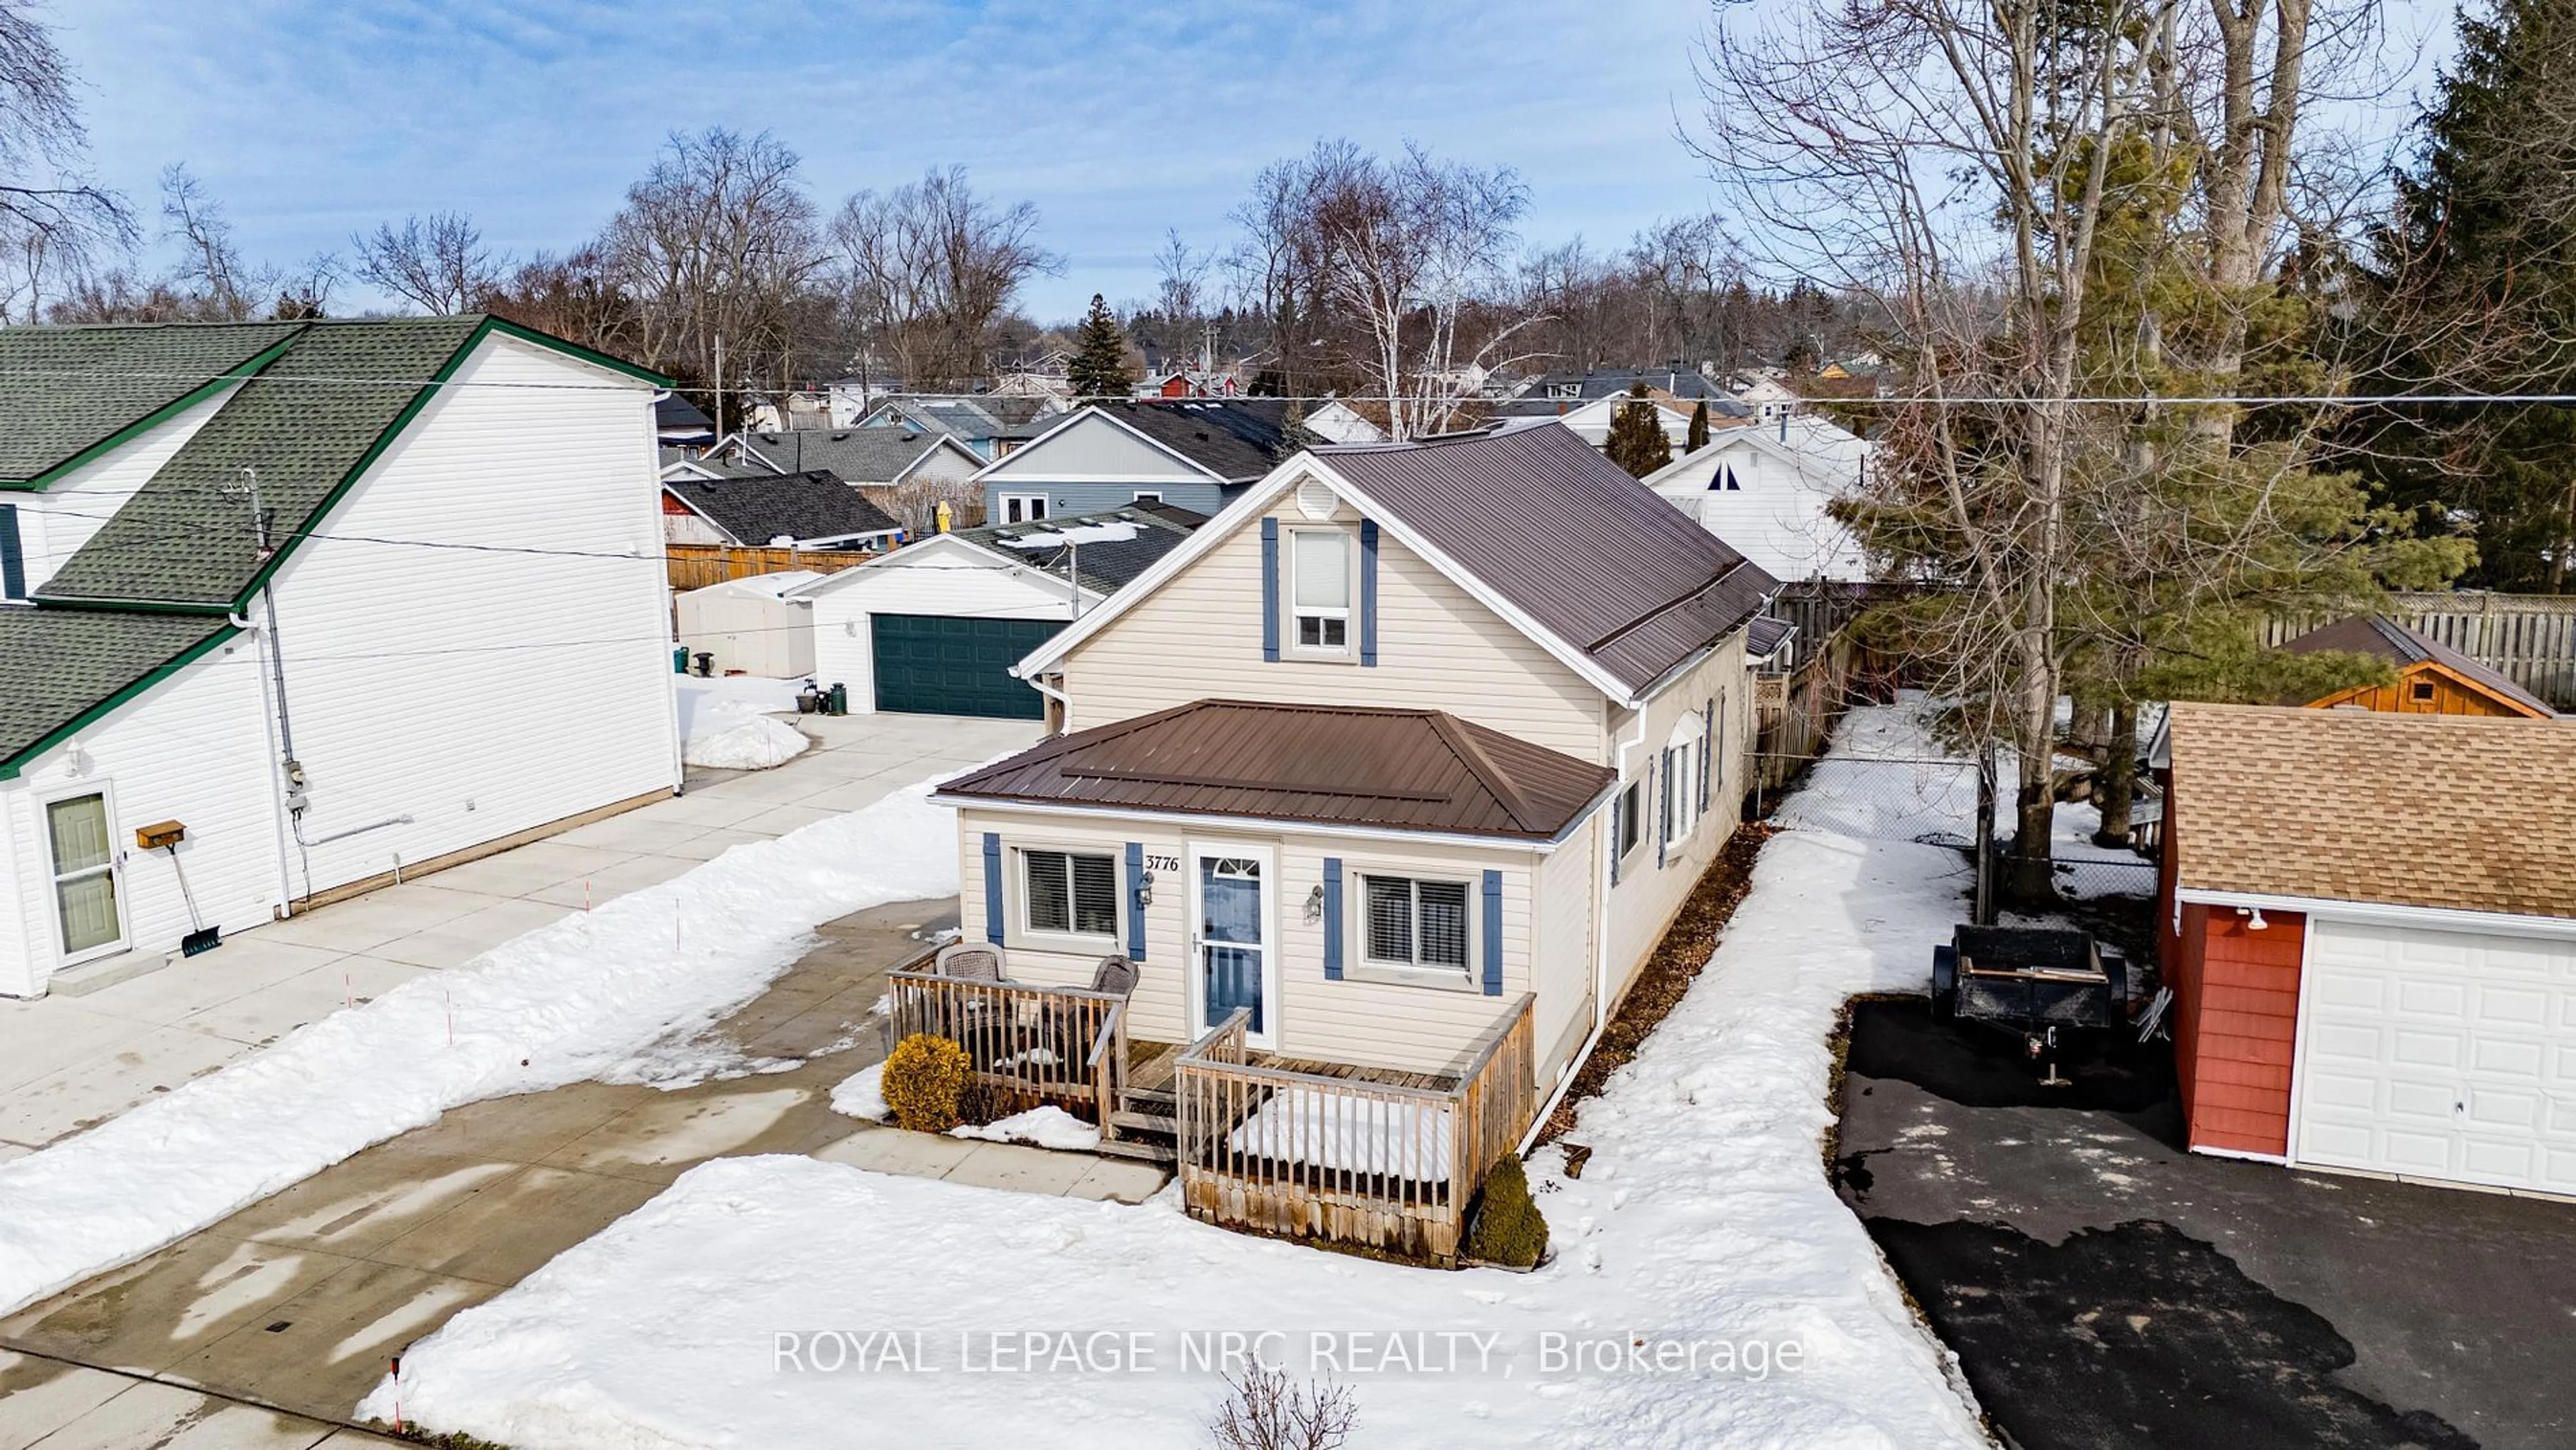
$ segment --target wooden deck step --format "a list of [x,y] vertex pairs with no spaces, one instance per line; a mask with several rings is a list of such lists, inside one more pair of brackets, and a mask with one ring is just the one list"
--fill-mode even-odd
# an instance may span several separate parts
[[1177,1119],[1165,1115],[1119,1110],[1111,1114],[1111,1125],[1121,1131],[1159,1134],[1168,1137],[1175,1136],[1177,1131]]
[[1127,1088],[1121,1092],[1121,1105],[1130,1111],[1159,1113],[1169,1117],[1176,1108],[1176,1095],[1169,1090]]
[[1144,1140],[1104,1138],[1095,1150],[1101,1154],[1156,1163],[1167,1166],[1175,1164],[1177,1160],[1176,1148],[1170,1144]]

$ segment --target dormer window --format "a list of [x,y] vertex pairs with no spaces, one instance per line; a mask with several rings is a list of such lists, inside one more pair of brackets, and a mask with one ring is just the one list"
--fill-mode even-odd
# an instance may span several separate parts
[[1290,636],[1294,648],[1301,652],[1342,655],[1350,651],[1354,567],[1352,535],[1343,530],[1298,528],[1288,531],[1290,554]]

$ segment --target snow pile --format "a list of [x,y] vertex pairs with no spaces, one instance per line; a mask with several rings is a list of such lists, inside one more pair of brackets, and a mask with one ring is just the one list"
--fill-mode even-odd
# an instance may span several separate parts
[[844,1115],[879,1122],[888,1120],[893,1114],[882,1093],[882,1073],[884,1064],[880,1062],[871,1065],[835,1085],[830,1096],[830,1108]]
[[[789,1158],[733,1158],[696,1167],[663,1195],[496,1299],[464,1312],[404,1356],[402,1404],[425,1424],[515,1444],[562,1448],[729,1443],[775,1450],[846,1443],[848,1425],[897,1424],[920,1446],[1035,1444],[1084,1447],[1199,1443],[1222,1388],[1213,1374],[1182,1369],[1180,1336],[1189,1331],[1280,1331],[1279,1353],[1300,1374],[1338,1378],[1357,1395],[1361,1445],[1853,1447],[1983,1447],[1987,1442],[1946,1355],[1915,1322],[1864,1231],[1831,1192],[1820,1159],[1834,1017],[1850,993],[1922,986],[1931,944],[1946,939],[1964,882],[1955,851],[1795,829],[1774,838],[1710,968],[1642,1050],[1583,1111],[1574,1139],[1595,1149],[1580,1180],[1567,1180],[1553,1151],[1531,1164],[1556,1256],[1536,1274],[1415,1270],[1222,1231],[1187,1220],[1169,1193],[1138,1207],[1034,1197]],[[992,1348],[960,1333],[1132,1330],[1157,1350],[1149,1373],[1087,1367],[960,1375],[961,1358],[992,1364]],[[1404,1331],[1493,1335],[1490,1361],[1468,1348],[1452,1372],[1366,1373],[1317,1365],[1309,1333]],[[1698,1345],[1707,1355],[1693,1372],[1660,1371],[1625,1358],[1631,1340]],[[1619,1364],[1581,1374],[1547,1360],[1549,1334],[1607,1350]],[[885,1369],[886,1330],[911,1335],[941,1374]],[[360,1413],[391,1409],[382,1387]]]
[[882,902],[945,896],[957,890],[954,811],[928,803],[926,781],[860,811],[818,822],[774,840],[746,843],[679,877],[522,935],[462,968],[411,979],[370,1003],[320,1019],[265,1050],[55,1147],[0,1165],[0,1314],[149,1251],[463,1103],[634,1071],[663,1038],[694,1036],[758,994],[803,951],[815,925]]
[[1254,1156],[1306,1163],[1319,1167],[1386,1175],[1418,1183],[1440,1183],[1449,1177],[1449,1109],[1436,1103],[1411,1103],[1323,1094],[1307,1088],[1293,1088],[1272,1095],[1228,1136],[1228,1146]]
[[1136,538],[1142,527],[1134,522],[1111,521],[1079,525],[1068,528],[1051,529],[1001,537],[997,540],[1013,548],[1034,549],[1126,541]]
[[1088,1152],[1096,1149],[1100,1142],[1100,1130],[1054,1105],[1044,1105],[982,1125],[962,1125],[951,1130],[951,1136],[997,1142],[1018,1142],[1055,1150]]
[[751,713],[724,701],[698,712],[693,730],[686,740],[682,757],[687,765],[709,768],[752,770],[772,768],[796,757],[811,745],[809,738],[790,724],[767,715]]

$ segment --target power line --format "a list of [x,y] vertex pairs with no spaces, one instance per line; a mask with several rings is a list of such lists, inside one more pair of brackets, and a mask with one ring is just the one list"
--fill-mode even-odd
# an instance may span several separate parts
[[[1907,394],[1799,397],[1793,406],[2001,406],[2062,405],[2281,406],[2523,405],[2576,404],[2576,392],[2541,393],[2213,394],[2090,394],[2059,397]],[[634,384],[486,379],[251,375],[72,370],[0,367],[0,377],[38,377],[77,381],[258,382],[273,385],[294,385],[630,392]],[[1245,403],[1314,403],[1373,404],[1383,397],[1356,393],[1075,400],[1065,413],[1099,402],[1181,407]],[[1615,393],[1580,399],[1470,394],[1449,401],[1460,410],[1500,404],[1560,403],[1568,410],[1604,401],[1627,401],[1626,394]],[[751,397],[829,396],[826,388],[691,385],[669,390]],[[877,394],[867,407],[904,399],[945,398],[972,402],[1022,396],[960,393]],[[1670,402],[1738,404],[1735,398],[1674,398]],[[813,428],[751,431],[820,432],[831,429]]]

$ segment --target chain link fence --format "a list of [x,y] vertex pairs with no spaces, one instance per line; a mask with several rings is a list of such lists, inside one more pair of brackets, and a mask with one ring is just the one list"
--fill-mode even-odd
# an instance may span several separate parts
[[[1757,788],[1754,807],[1776,825],[1831,832],[1857,838],[1901,841],[1954,849],[1973,859],[1981,810],[1978,762],[1951,757],[1858,755],[1829,752],[1811,760],[1780,755],[1756,757],[1755,781],[1785,783]],[[2091,840],[2100,818],[2090,804],[2068,802],[2058,805],[2050,868],[2059,896],[2078,901],[2153,897],[2157,888],[2157,863],[2122,845],[2102,846]],[[1996,812],[1994,855],[2008,850],[2012,829],[2008,803]]]

